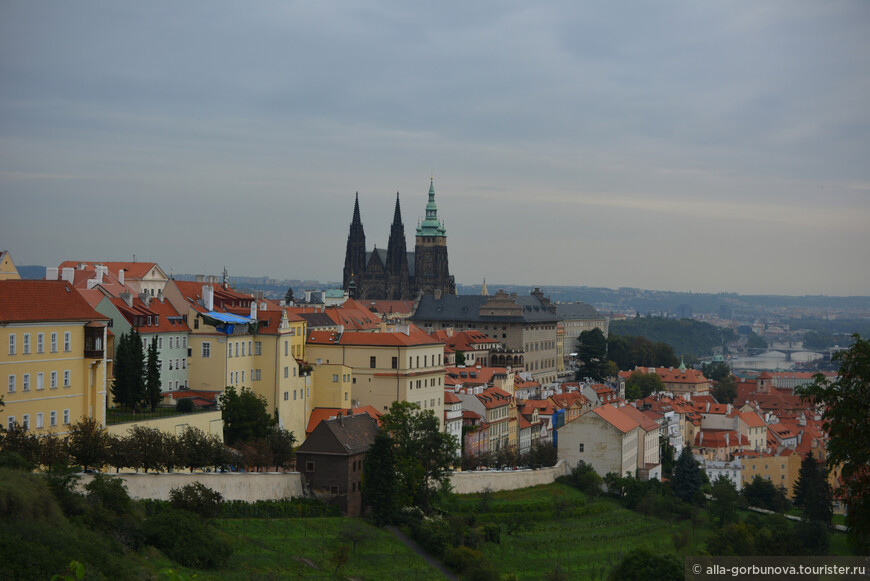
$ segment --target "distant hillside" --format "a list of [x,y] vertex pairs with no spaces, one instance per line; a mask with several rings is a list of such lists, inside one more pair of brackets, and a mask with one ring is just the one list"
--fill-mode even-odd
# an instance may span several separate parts
[[610,335],[642,336],[653,342],[663,342],[672,346],[677,356],[691,354],[699,357],[710,356],[714,348],[736,340],[737,336],[731,329],[721,329],[710,324],[689,319],[667,319],[659,317],[642,317],[638,318],[611,322],[609,329]]

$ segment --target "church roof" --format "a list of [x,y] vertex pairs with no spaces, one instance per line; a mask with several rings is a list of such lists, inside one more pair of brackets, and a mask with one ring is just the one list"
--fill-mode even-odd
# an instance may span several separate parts
[[434,178],[430,179],[429,199],[426,208],[426,214],[424,219],[417,228],[416,235],[424,237],[442,237],[446,236],[446,229],[443,224],[437,219],[437,206],[435,202],[434,182]]

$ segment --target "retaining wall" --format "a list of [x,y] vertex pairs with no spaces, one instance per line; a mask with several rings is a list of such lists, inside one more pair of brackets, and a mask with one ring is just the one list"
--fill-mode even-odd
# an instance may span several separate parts
[[458,494],[466,494],[482,492],[487,487],[494,491],[511,490],[553,483],[558,476],[568,475],[568,464],[563,460],[552,467],[535,470],[476,471],[456,472],[450,477],[454,492]]
[[[239,500],[249,502],[260,500],[277,500],[303,496],[302,476],[298,472],[288,473],[126,473],[108,475],[122,479],[131,498],[136,499],[147,499],[168,500],[170,490],[195,482],[199,482],[221,494],[225,500]],[[79,484],[80,489],[92,480],[93,474],[84,474]]]

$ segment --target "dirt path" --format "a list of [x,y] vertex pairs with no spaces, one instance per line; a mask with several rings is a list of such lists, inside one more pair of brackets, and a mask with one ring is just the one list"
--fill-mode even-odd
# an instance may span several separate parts
[[436,559],[427,553],[412,540],[403,533],[395,526],[387,526],[386,528],[407,546],[424,559],[430,565],[438,570],[450,581],[459,581],[459,578],[445,567]]

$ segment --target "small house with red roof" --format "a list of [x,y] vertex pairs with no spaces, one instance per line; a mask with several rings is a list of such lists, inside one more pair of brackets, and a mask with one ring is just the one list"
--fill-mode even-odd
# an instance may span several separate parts
[[570,467],[576,466],[581,462],[591,465],[599,475],[604,475],[611,472],[618,474],[635,476],[638,469],[638,455],[640,424],[620,409],[610,404],[606,404],[596,408],[572,422],[566,424],[558,429],[559,440],[558,453],[559,460],[565,460]]

